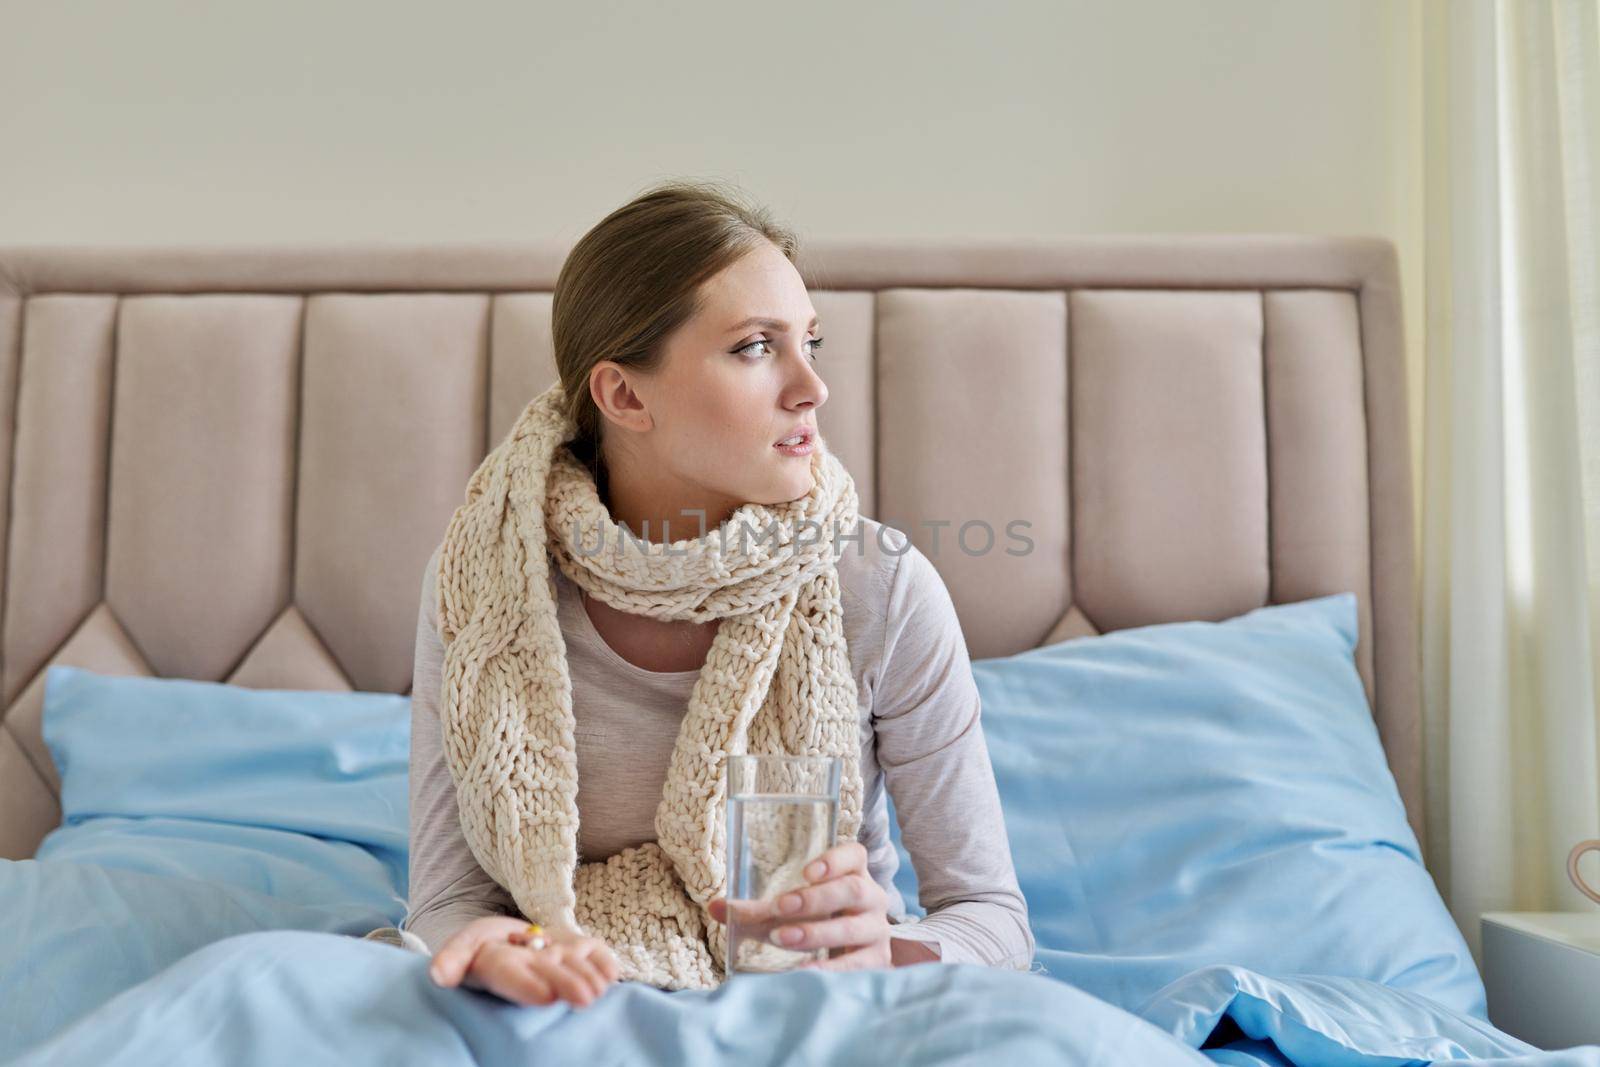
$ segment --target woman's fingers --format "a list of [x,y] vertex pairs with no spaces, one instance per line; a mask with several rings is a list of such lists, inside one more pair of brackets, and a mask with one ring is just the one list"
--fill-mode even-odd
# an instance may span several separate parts
[[[769,924],[771,941],[781,946],[801,949],[863,946],[887,940],[887,892],[867,872],[865,846],[853,841],[824,851],[804,872],[812,884],[781,894],[769,901],[737,902],[740,922],[755,927]],[[818,863],[824,868],[820,880],[816,870]]]
[[508,958],[504,971],[505,979],[500,987],[492,990],[507,999],[517,1003],[544,1005],[553,1002],[557,997],[554,987],[538,970],[529,965],[527,950],[521,949],[521,955]]
[[826,916],[840,910],[870,910],[879,896],[887,900],[881,886],[863,873],[853,872],[835,877],[821,883],[781,894],[773,902],[773,917],[780,922],[812,916]]
[[553,989],[547,981],[528,967],[528,950],[504,941],[490,941],[481,947],[461,984],[466,987],[486,990],[514,1003],[525,1004],[546,1004],[554,999]]
[[610,983],[603,975],[596,963],[586,955],[578,952],[571,952],[568,957],[566,963],[569,969],[582,978],[593,1000],[601,996]]
[[438,985],[451,986],[459,984],[470,971],[474,959],[481,947],[486,943],[504,938],[508,921],[502,916],[477,918],[459,930],[446,941],[434,955],[429,967],[430,976]]
[[588,956],[596,965],[609,982],[617,982],[620,977],[620,966],[614,954],[604,943],[597,940],[589,952]]
[[593,998],[589,990],[587,980],[570,966],[569,959],[562,949],[547,949],[529,952],[534,966],[539,975],[547,980],[562,998],[580,1007],[588,1005]]
[[811,883],[852,871],[866,871],[868,855],[866,847],[860,841],[852,840],[828,849],[805,866],[803,874]]
[[526,929],[526,921],[511,917],[494,916],[477,918],[448,939],[429,964],[430,975],[439,985],[485,989],[519,1004],[548,1004],[559,998],[582,1008],[601,995],[606,987],[620,978],[620,966],[606,942],[596,937],[560,938],[544,949],[533,949],[509,941],[509,935]]
[[447,987],[459,985],[470,969],[477,950],[482,944],[482,940],[453,941],[436,953],[429,969],[430,976],[436,984]]
[[827,947],[864,946],[887,938],[887,923],[883,912],[852,912],[837,917],[788,926],[781,926],[773,931],[773,942],[784,947],[802,950]]

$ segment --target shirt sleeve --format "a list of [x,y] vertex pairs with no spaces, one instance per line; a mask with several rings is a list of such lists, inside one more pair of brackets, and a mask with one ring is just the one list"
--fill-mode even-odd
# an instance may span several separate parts
[[1023,970],[1030,969],[1035,946],[1025,901],[1017,882],[995,779],[981,725],[981,701],[954,605],[940,575],[928,558],[906,539],[891,585],[879,673],[872,708],[877,757],[900,822],[901,836],[917,874],[920,903],[928,914],[919,921],[892,926],[891,935],[931,942],[944,962],[967,962]]
[[400,929],[417,935],[433,953],[459,929],[480,916],[521,914],[510,894],[481,868],[460,827],[456,790],[445,759],[438,706],[441,693],[443,649],[434,614],[434,573],[437,551],[424,570],[414,663],[409,793],[409,904]]

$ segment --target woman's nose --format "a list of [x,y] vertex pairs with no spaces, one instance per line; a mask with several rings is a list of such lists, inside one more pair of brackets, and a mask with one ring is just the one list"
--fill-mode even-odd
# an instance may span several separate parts
[[814,407],[820,407],[828,398],[828,390],[825,382],[807,357],[800,356],[801,370],[799,379],[792,387],[797,404],[809,401]]

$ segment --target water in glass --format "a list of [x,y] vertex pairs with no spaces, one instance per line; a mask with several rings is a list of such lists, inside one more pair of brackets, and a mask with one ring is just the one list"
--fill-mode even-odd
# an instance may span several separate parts
[[[798,950],[774,944],[769,938],[774,929],[797,920],[776,911],[774,902],[782,893],[809,885],[803,873],[805,866],[832,845],[838,817],[838,760],[825,757],[739,757],[730,760],[730,786],[727,798],[729,865],[728,892],[728,973],[782,971],[826,955],[826,948]],[[799,919],[812,922],[817,916],[802,914]],[[752,760],[735,769],[731,763]]]

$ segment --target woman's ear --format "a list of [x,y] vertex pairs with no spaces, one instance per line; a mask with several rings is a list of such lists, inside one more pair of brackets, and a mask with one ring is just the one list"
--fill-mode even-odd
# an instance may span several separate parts
[[620,427],[640,432],[648,431],[652,426],[652,420],[641,396],[621,366],[613,361],[601,360],[591,370],[589,380],[591,396],[599,412],[601,419],[610,421]]

